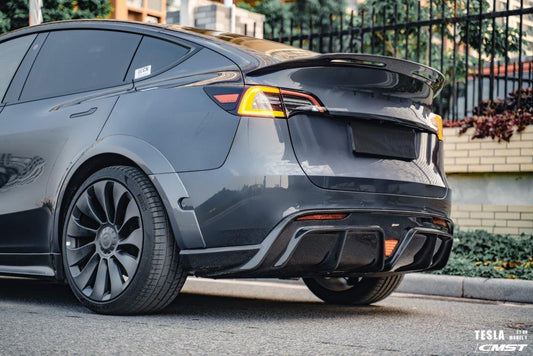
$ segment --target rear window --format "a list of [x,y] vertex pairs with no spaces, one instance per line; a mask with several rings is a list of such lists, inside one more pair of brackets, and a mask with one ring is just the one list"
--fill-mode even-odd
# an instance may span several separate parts
[[189,49],[183,46],[167,41],[145,36],[142,40],[136,53],[127,75],[127,80],[141,79],[148,76],[161,71],[169,67],[175,63],[189,51]]
[[141,38],[140,35],[120,32],[99,30],[65,30],[50,33],[33,66],[23,90],[21,100],[29,100],[64,95],[110,87],[123,84],[128,67]]

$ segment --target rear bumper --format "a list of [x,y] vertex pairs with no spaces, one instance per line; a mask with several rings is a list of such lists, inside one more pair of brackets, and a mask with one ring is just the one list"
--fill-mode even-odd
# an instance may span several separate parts
[[[181,252],[185,268],[195,275],[213,277],[277,277],[352,276],[376,276],[443,268],[448,260],[452,245],[453,223],[448,221],[448,229],[441,228],[431,223],[433,216],[399,211],[341,211],[350,214],[342,220],[318,221],[297,221],[298,214],[288,217],[275,227],[261,244],[253,245],[187,250]],[[398,242],[391,256],[385,256],[384,243],[385,239],[394,239]]]

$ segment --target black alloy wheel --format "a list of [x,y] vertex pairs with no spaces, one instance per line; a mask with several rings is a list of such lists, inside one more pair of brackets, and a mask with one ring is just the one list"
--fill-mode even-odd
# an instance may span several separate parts
[[71,275],[76,285],[85,296],[96,301],[106,301],[114,298],[125,290],[137,270],[143,247],[143,236],[142,221],[138,205],[126,187],[117,181],[109,180],[101,180],[89,186],[78,198],[68,221],[66,245],[66,257]]
[[125,166],[112,166],[100,170],[89,177],[78,189],[70,203],[66,216],[63,233],[63,263],[67,279],[75,295],[85,306],[99,313],[110,314],[128,314],[151,313],[162,309],[175,299],[185,281],[187,274],[182,270],[179,252],[162,201],[149,178],[137,168]]

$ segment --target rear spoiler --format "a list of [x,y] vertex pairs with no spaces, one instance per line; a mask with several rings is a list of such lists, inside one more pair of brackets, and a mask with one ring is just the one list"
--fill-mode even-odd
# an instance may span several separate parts
[[358,54],[334,53],[285,61],[251,70],[245,74],[249,76],[261,75],[281,70],[304,67],[329,66],[371,67],[405,75],[421,81],[428,85],[432,89],[435,97],[437,96],[443,86],[445,79],[442,73],[430,67],[411,61],[376,55]]

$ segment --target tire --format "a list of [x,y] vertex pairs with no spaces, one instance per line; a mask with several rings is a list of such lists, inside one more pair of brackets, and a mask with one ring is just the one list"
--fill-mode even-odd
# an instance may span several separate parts
[[369,277],[353,278],[329,278],[325,277],[315,278],[304,278],[303,280],[311,292],[326,303],[344,305],[368,305],[379,301],[390,295],[397,287],[403,279],[403,274],[384,277],[371,278]]
[[173,301],[181,289],[187,277],[181,266],[178,248],[169,226],[168,219],[159,195],[146,175],[137,168],[126,166],[111,166],[98,171],[92,175],[79,187],[69,205],[64,224],[62,244],[64,270],[69,284],[73,292],[83,305],[98,313],[107,314],[140,314],[157,312]]

